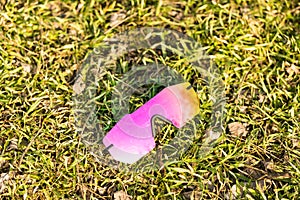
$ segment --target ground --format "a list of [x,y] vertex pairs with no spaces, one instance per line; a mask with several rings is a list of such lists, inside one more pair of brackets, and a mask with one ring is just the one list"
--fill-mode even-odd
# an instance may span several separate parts
[[[2,199],[184,199],[299,199],[300,183],[300,63],[300,3],[295,0],[289,1],[270,0],[248,1],[241,0],[223,1],[181,1],[163,0],[159,1],[135,0],[105,1],[101,0],[75,1],[68,0],[42,1],[10,1],[0,0],[0,195]],[[221,72],[225,87],[226,101],[226,115],[223,133],[209,155],[202,158],[194,157],[201,143],[195,143],[182,161],[167,165],[161,170],[136,174],[114,170],[95,160],[80,140],[80,135],[75,130],[72,102],[74,78],[86,56],[92,49],[100,45],[103,40],[123,31],[145,26],[170,28],[181,32],[193,38],[206,48],[206,53],[214,58],[216,65]],[[104,80],[100,93],[108,96],[115,83],[115,79]],[[99,103],[104,106],[103,115],[109,111],[104,101]],[[183,69],[182,74],[190,74]],[[194,85],[197,81],[190,77]],[[108,113],[106,120],[111,120]]]

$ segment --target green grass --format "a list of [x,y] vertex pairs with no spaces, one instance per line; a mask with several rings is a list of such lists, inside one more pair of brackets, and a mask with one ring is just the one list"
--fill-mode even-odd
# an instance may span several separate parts
[[[77,2],[69,1],[0,1],[0,193],[1,199],[109,199],[123,191],[135,199],[299,199],[300,183],[300,62],[300,4],[296,1],[263,0],[255,1],[173,1],[169,0],[159,1],[134,0],[108,1],[94,0]],[[202,141],[196,141],[182,161],[165,166],[163,170],[136,174],[115,171],[96,161],[85,148],[75,130],[72,108],[73,80],[88,52],[100,45],[102,40],[122,31],[145,26],[162,27],[174,29],[190,36],[207,48],[207,53],[214,56],[215,63],[222,72],[225,85],[227,101],[227,111],[225,129],[219,141],[210,154],[200,159],[196,157]],[[197,83],[186,69],[171,58],[163,58],[153,54],[151,60],[156,56],[159,62],[166,62],[188,77],[191,82]],[[116,81],[113,77],[110,82],[104,79],[99,92],[108,98]],[[100,106],[106,121],[112,120],[108,107],[104,100]],[[132,64],[131,58],[137,63],[143,63],[143,56],[132,58],[127,57],[128,61],[122,60],[118,63],[125,66]],[[245,129],[241,134],[230,128],[236,122]],[[154,95],[155,91],[144,98],[149,98]]]

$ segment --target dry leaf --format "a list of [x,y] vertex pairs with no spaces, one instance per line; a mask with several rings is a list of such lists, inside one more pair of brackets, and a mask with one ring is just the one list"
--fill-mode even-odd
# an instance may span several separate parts
[[85,83],[83,82],[82,77],[79,77],[76,81],[73,86],[73,89],[76,94],[81,94],[82,92],[85,88]]
[[239,107],[241,112],[244,113],[246,113],[246,111],[248,107],[246,106],[241,106]]
[[122,23],[125,18],[126,18],[126,14],[125,14],[121,12],[116,12],[118,13],[113,13],[110,19],[110,26],[112,27],[117,26]]
[[23,63],[22,65],[23,69],[25,72],[30,73],[31,71],[31,66],[28,64]]
[[9,167],[9,162],[7,160],[0,156],[0,172],[3,168],[4,169]]
[[11,139],[10,143],[7,148],[7,151],[16,150],[18,150],[18,139],[14,138],[12,139]]
[[231,188],[230,192],[231,194],[230,195],[230,199],[236,199],[240,196],[241,192],[240,187],[239,189],[235,183]]
[[265,164],[264,165],[267,170],[269,170],[274,171],[275,167],[274,162],[272,161],[267,161],[263,163]]
[[300,139],[296,138],[292,138],[291,140],[293,145],[293,148],[299,148],[300,146]]
[[258,102],[261,103],[263,103],[265,99],[265,96],[261,94],[259,94],[259,98]]
[[245,168],[243,170],[248,176],[254,179],[258,179],[262,177],[265,173],[265,172],[255,167],[256,166],[262,161],[260,161],[255,159],[251,157],[248,157],[245,164],[246,164]]
[[235,122],[228,124],[228,127],[231,134],[238,137],[245,137],[247,134],[248,133],[246,129],[245,124],[243,124],[239,122]]
[[84,7],[84,3],[79,3],[76,10],[77,12],[78,14],[80,10]]
[[246,172],[248,176],[254,179],[258,179],[262,177],[263,175],[264,177],[265,172],[262,171],[258,169],[250,167],[246,167],[244,170],[245,174]]
[[286,72],[287,71],[289,75],[293,75],[295,72],[295,74],[299,74],[300,72],[300,71],[296,65],[292,64],[290,66],[286,68]]
[[10,178],[8,173],[2,173],[0,176],[0,194],[3,193],[4,189],[5,191],[6,186],[4,182],[9,180],[9,178]]
[[131,200],[131,197],[128,195],[127,194],[125,191],[121,190],[122,191],[118,191],[114,193],[114,200]]
[[189,192],[184,192],[183,195],[185,199],[192,199],[197,200],[201,199],[202,195],[203,196],[201,192],[199,191],[187,191]]
[[173,10],[173,11],[168,12],[168,14],[178,20],[181,20],[183,17],[183,13],[178,11]]
[[272,173],[269,173],[268,176],[270,179],[279,180],[285,179],[289,179],[291,178],[291,174],[287,172],[276,172]]

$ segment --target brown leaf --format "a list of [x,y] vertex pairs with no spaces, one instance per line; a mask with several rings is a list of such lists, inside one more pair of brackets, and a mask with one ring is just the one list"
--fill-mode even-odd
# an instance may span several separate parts
[[240,107],[240,112],[245,113],[246,113],[246,111],[248,107],[246,106],[240,106],[239,109]]
[[275,167],[275,165],[273,161],[268,161],[264,162],[264,165],[267,170],[274,171]]
[[291,178],[291,174],[287,172],[272,172],[274,173],[269,173],[268,176],[270,179],[278,180],[289,179]]
[[300,73],[300,71],[298,67],[296,65],[292,64],[290,66],[286,68],[286,72],[287,71],[289,75],[298,74]]
[[[246,164],[245,168],[243,170],[247,175],[248,176],[254,179],[258,179],[265,175],[266,173],[266,172],[260,169],[259,169],[257,165],[260,162],[253,159],[251,157],[247,159],[245,164]],[[255,167],[256,165],[257,166],[257,167]]]
[[261,94],[259,94],[259,98],[258,102],[261,103],[263,103],[265,99],[265,96]]
[[183,13],[178,11],[173,10],[173,11],[168,12],[168,14],[178,20],[181,20],[183,17]]
[[239,186],[238,188],[236,184],[235,184],[231,187],[230,194],[231,192],[230,199],[236,199],[240,196],[241,192]]
[[22,63],[23,70],[28,73],[32,72],[31,71],[31,65],[24,63]]
[[293,148],[299,148],[300,146],[300,139],[296,138],[292,138],[291,140],[293,145]]
[[18,139],[14,138],[12,139],[11,139],[10,143],[7,148],[7,151],[16,150],[18,150]]
[[122,23],[125,18],[126,18],[126,14],[122,12],[116,12],[118,13],[113,13],[110,19],[110,26],[113,27],[117,26]]
[[4,169],[9,167],[9,162],[5,159],[0,156],[0,171]]
[[82,77],[79,77],[76,81],[73,86],[73,89],[76,94],[81,94],[85,88],[85,83],[83,81]]
[[247,133],[248,133],[246,129],[245,124],[243,124],[239,122],[235,122],[228,124],[228,127],[231,134],[238,137],[245,137]]
[[118,191],[114,193],[114,200],[131,200],[131,197],[128,195],[127,194],[125,191],[121,190],[122,191]]
[[0,175],[0,194],[3,193],[3,192],[6,188],[5,182],[9,180],[10,178],[9,174],[7,173],[3,173],[1,174]]
[[189,192],[184,192],[183,195],[184,198],[187,199],[192,199],[197,200],[201,199],[202,193],[199,191],[187,191]]

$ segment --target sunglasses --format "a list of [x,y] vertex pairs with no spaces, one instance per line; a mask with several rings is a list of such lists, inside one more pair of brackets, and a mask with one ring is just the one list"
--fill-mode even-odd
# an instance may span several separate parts
[[124,115],[117,123],[105,136],[102,141],[105,146],[105,151],[109,153],[115,160],[128,164],[132,164],[136,162],[156,147],[155,139],[154,122],[157,117],[172,124],[176,127],[179,128],[183,127],[186,123],[199,113],[199,101],[196,93],[189,83],[186,82],[170,86],[165,88],[133,113]]

